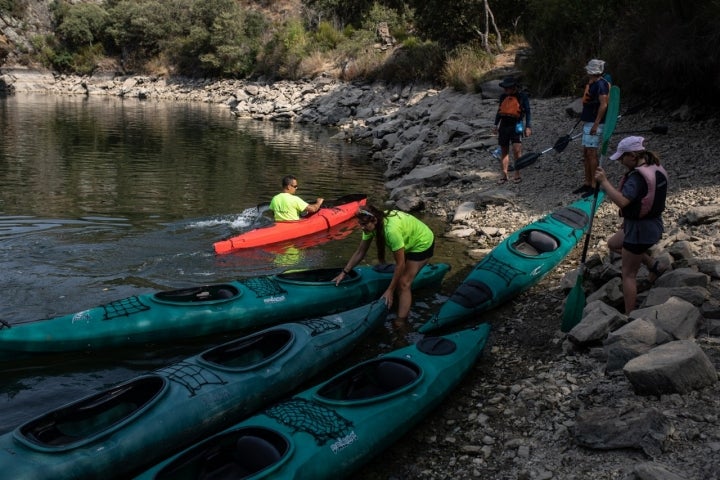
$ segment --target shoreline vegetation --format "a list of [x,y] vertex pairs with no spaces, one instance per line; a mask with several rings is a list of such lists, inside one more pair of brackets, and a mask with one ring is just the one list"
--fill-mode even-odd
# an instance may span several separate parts
[[[478,320],[491,323],[491,341],[482,360],[464,382],[427,420],[351,478],[374,479],[698,479],[720,478],[720,391],[716,370],[720,364],[720,185],[720,170],[715,159],[720,143],[716,138],[717,120],[689,121],[683,110],[667,111],[649,107],[620,121],[617,130],[649,131],[658,123],[669,126],[668,135],[645,134],[650,149],[657,152],[671,179],[663,240],[652,252],[671,267],[652,285],[642,271],[642,307],[628,316],[621,312],[620,261],[608,254],[605,239],[617,229],[617,212],[607,201],[600,205],[594,225],[588,265],[588,304],[582,322],[568,334],[559,332],[564,300],[574,281],[580,253],[574,252],[535,288]],[[466,93],[419,84],[397,87],[381,83],[345,83],[329,77],[290,82],[213,81],[144,76],[69,76],[4,68],[0,70],[0,85],[10,92],[61,95],[105,95],[146,100],[201,101],[227,105],[230,114],[265,121],[290,121],[338,128],[337,141],[366,142],[375,161],[384,163],[390,202],[408,212],[423,210],[447,220],[444,235],[458,239],[472,259],[480,259],[511,232],[576,198],[570,193],[581,181],[580,143],[571,144],[563,154],[550,153],[523,172],[523,183],[498,186],[499,166],[490,153],[497,143],[491,131],[500,91],[496,80],[481,84],[481,93]],[[575,121],[575,97],[530,98],[534,122],[533,135],[524,140],[524,152],[539,151],[552,145]],[[606,165],[613,182],[622,174],[619,166]],[[621,138],[619,134],[610,141],[613,149]]]

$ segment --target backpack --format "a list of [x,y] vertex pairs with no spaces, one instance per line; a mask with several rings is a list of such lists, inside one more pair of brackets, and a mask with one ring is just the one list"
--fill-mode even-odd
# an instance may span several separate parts
[[523,112],[521,103],[518,95],[508,95],[504,98],[500,104],[498,112],[501,117],[510,117],[516,119],[521,118]]

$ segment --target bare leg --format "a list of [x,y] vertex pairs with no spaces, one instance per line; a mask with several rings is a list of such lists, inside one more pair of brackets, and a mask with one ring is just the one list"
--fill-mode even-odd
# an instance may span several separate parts
[[398,286],[398,309],[397,313],[398,321],[402,319],[407,322],[412,303],[412,293],[411,286],[414,279],[420,270],[428,261],[427,259],[422,261],[406,261],[406,266]]
[[622,253],[622,280],[625,311],[625,315],[631,313],[635,308],[637,297],[637,274],[645,254],[635,254],[623,248]]
[[[514,143],[516,144],[512,144],[513,149],[514,159],[517,160],[522,154],[522,144],[520,143]],[[520,179],[520,171],[516,169],[515,171],[514,178],[516,179]]]
[[509,157],[509,148],[502,145],[501,150],[501,168],[503,177],[501,178],[508,179]]
[[598,165],[598,149],[594,148],[587,148],[587,146],[584,150],[584,184],[595,188],[595,180],[594,175]]

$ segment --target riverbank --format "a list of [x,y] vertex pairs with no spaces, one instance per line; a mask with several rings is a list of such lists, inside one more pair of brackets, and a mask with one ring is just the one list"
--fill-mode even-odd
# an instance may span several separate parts
[[[638,396],[621,370],[607,371],[608,355],[602,344],[577,345],[558,329],[571,271],[579,264],[578,251],[529,293],[482,318],[493,325],[491,344],[474,372],[429,419],[353,478],[392,479],[491,478],[495,479],[646,478],[718,478],[720,441],[720,388],[717,382],[687,392]],[[0,82],[16,91],[66,95],[113,95],[118,97],[223,103],[234,115],[266,121],[289,121],[337,126],[339,140],[372,144],[373,157],[387,165],[385,174],[390,198],[403,210],[426,210],[447,221],[445,233],[465,245],[467,254],[478,260],[504,236],[575,198],[570,192],[581,183],[580,145],[574,142],[561,154],[549,152],[522,173],[523,183],[497,185],[498,165],[490,153],[496,142],[490,131],[500,89],[493,82],[484,86],[484,95],[470,95],[423,86],[396,88],[379,85],[346,85],[326,77],[297,83],[264,84],[235,81],[219,82],[143,77],[78,78],[2,70]],[[696,307],[702,316],[695,341],[716,368],[720,363],[720,348],[716,331],[718,287],[717,261],[720,238],[717,210],[720,172],[714,157],[720,146],[714,137],[717,121],[685,122],[681,111],[671,113],[648,107],[621,120],[617,130],[644,130],[660,124],[670,127],[667,135],[646,134],[648,147],[658,153],[671,178],[664,239],[657,255],[669,255],[674,270],[688,268],[708,276],[707,295]],[[659,412],[659,428],[623,423],[623,430],[647,435],[598,448],[579,447],[578,416],[607,406],[603,419],[621,419],[624,412]],[[525,143],[525,151],[540,151],[549,147],[576,122],[568,114],[573,98],[532,99],[533,134]],[[611,263],[603,241],[616,229],[616,210],[606,201],[598,210],[589,253],[594,263],[617,275],[617,262]],[[616,164],[607,166],[613,180],[622,172]],[[470,212],[465,215],[455,215],[461,205]]]

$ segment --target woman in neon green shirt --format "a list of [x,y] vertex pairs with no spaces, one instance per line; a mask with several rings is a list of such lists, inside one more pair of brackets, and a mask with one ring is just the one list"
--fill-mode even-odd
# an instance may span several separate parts
[[395,291],[398,291],[398,312],[394,327],[401,328],[407,325],[412,299],[411,285],[416,275],[434,254],[434,234],[428,226],[410,214],[395,210],[386,212],[369,205],[357,212],[356,217],[362,229],[362,238],[360,244],[342,271],[334,280],[338,284],[366,255],[373,238],[375,238],[378,251],[378,258],[381,263],[385,263],[385,251],[386,245],[392,251],[395,262],[395,270],[389,286],[382,296],[388,307],[392,307]]
[[301,215],[318,212],[323,202],[323,198],[317,198],[315,204],[309,204],[302,199],[296,196],[298,185],[297,178],[291,175],[288,175],[282,178],[282,192],[274,196],[270,203],[269,209],[273,211],[275,221],[290,221],[299,220]]

